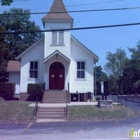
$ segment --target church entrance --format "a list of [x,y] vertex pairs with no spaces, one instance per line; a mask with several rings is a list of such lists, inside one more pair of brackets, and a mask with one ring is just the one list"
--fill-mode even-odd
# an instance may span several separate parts
[[65,69],[63,64],[59,62],[55,62],[50,65],[49,74],[49,89],[60,89],[60,90],[64,89],[65,77]]

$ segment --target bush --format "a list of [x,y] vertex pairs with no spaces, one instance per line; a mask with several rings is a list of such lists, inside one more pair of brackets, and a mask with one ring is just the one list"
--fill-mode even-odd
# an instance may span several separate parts
[[44,90],[44,85],[42,84],[28,84],[28,88],[27,91],[29,95],[28,100],[31,101],[36,101],[37,96],[38,98],[38,100],[41,101],[42,99],[43,94]]
[[102,99],[100,97],[96,97],[95,100],[97,101]]
[[6,100],[12,100],[14,98],[15,90],[15,84],[13,83],[1,83],[0,86],[0,97],[4,98]]
[[0,102],[4,102],[5,101],[1,96],[0,98]]

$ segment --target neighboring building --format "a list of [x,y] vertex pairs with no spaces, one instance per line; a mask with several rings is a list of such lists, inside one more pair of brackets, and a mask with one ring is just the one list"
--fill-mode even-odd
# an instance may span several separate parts
[[[45,32],[45,35],[17,57],[17,61],[9,61],[7,69],[9,73],[9,82],[13,82],[16,83],[16,94],[25,93],[27,92],[27,87],[29,83],[45,83],[45,90],[66,90],[69,82],[69,87],[70,93],[85,93],[89,92],[94,93],[94,65],[98,60],[99,58],[79,41],[71,35],[71,31],[53,31],[51,32]],[[69,16],[65,8],[64,4],[62,0],[54,0],[53,4],[49,12],[42,20],[45,30],[56,30],[62,29],[73,28],[73,18]],[[65,13],[50,13],[53,12],[60,12],[60,11]]]

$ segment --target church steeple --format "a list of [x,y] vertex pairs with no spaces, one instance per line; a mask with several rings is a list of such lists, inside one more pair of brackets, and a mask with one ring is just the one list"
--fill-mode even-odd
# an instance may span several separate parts
[[[54,1],[51,7],[49,12],[46,16],[42,18],[43,24],[45,21],[52,20],[66,20],[67,22],[67,20],[71,22],[73,25],[73,18],[68,14],[64,4],[63,1],[64,0],[54,0]],[[63,12],[61,13],[56,13],[58,12]]]

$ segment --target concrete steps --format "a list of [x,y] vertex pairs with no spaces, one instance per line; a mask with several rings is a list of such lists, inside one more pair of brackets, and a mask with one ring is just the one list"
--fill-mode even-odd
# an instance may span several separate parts
[[58,91],[60,90],[56,91],[50,91],[52,90],[48,91],[45,91],[43,99],[43,103],[66,103],[66,91]]
[[40,119],[65,119],[66,115],[66,108],[64,107],[47,107],[43,108],[45,107],[40,107],[38,111],[37,118]]
[[66,117],[66,107],[59,107],[59,104],[62,103],[66,103],[66,91],[56,90],[48,90],[50,91],[45,91],[44,94],[43,98],[42,103],[46,103],[51,104],[49,103],[54,104],[57,104],[58,102],[58,107],[53,107],[54,106],[52,105],[52,107],[40,107],[39,108],[37,115],[37,119],[40,120],[38,119],[45,120],[45,119],[64,120]]

